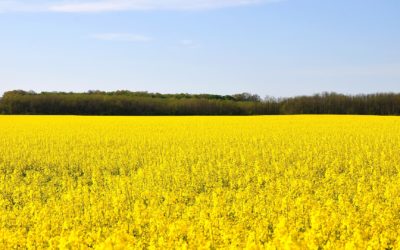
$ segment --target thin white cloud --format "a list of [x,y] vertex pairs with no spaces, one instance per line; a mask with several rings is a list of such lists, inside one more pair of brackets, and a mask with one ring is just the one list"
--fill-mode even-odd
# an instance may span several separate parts
[[0,13],[5,12],[34,12],[43,11],[47,9],[48,9],[48,2],[47,5],[42,2],[36,2],[34,1],[30,2],[15,0],[0,0]]
[[51,12],[68,12],[66,13],[95,12],[131,11],[148,10],[197,10],[212,9],[260,4],[270,3],[283,1],[285,0],[81,0],[21,0],[0,0],[0,12],[36,11]]
[[179,40],[179,44],[184,47],[189,48],[199,48],[200,46],[196,41],[189,39],[185,39],[180,41]]
[[148,42],[152,40],[152,38],[147,36],[135,34],[123,33],[103,33],[99,34],[94,34],[90,36],[94,39],[106,41],[110,41],[129,42]]

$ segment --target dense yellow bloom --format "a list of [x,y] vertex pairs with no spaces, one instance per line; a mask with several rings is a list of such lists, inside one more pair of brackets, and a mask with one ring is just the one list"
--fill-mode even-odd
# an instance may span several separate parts
[[22,248],[103,249],[167,249],[171,248],[192,249],[246,248],[251,249],[400,249],[400,117],[338,116],[200,117],[60,117],[0,116],[0,249]]

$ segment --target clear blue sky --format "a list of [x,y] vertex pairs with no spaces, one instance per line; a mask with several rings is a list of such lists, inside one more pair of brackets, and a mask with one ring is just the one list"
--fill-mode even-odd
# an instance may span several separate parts
[[41,91],[72,91],[128,89],[134,91],[146,91],[166,93],[175,92],[230,94],[244,92],[256,93],[260,95],[285,96],[331,91],[345,93],[400,92],[400,0],[285,0],[281,1],[245,0],[77,0],[0,0],[0,94],[6,90],[17,89]]

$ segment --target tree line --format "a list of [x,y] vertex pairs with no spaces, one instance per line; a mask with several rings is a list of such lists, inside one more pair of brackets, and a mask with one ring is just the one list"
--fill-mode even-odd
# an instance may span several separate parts
[[90,91],[83,93],[47,92],[36,93],[31,91],[14,90],[6,92],[0,100],[0,114],[56,115],[165,115],[267,115],[290,114],[349,114],[372,115],[400,115],[400,94],[392,93],[383,93],[363,95],[346,95],[335,93],[323,93],[310,96],[300,96],[288,98],[275,98],[271,97],[261,98],[257,95],[246,93],[231,95],[189,94],[166,94],[142,92],[118,91],[111,92],[95,91]]

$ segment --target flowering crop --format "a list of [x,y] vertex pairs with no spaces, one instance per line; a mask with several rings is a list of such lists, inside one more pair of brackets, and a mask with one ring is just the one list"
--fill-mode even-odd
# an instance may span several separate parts
[[261,249],[400,249],[400,117],[344,116],[189,117],[83,117],[61,116],[0,116],[0,249],[40,248],[85,249],[167,249],[174,248],[203,249],[238,248]]

